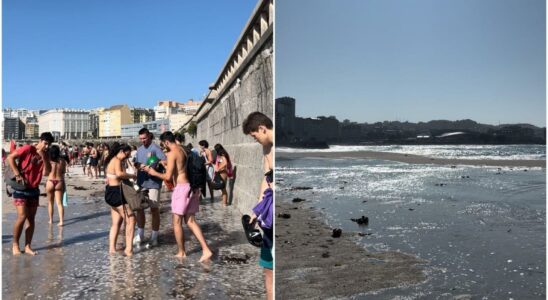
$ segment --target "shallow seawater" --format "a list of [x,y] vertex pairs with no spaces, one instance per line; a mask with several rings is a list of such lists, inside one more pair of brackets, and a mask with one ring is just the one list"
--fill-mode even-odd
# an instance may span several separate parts
[[[416,165],[378,160],[336,159],[307,159],[277,160],[277,170],[278,192],[285,198],[300,197],[306,199],[306,203],[324,213],[330,226],[343,228],[343,232],[360,232],[367,234],[355,241],[372,251],[396,250],[415,255],[428,261],[424,268],[428,278],[426,282],[416,286],[395,288],[356,297],[367,299],[413,299],[417,298],[448,299],[459,296],[475,299],[545,299],[546,232],[545,227],[546,174],[544,169],[456,166]],[[349,219],[369,216],[369,226],[360,226]],[[291,190],[291,187],[313,187],[309,190]]]
[[[239,221],[240,213],[232,207],[224,208],[218,202],[202,204],[197,219],[210,246],[216,254],[210,264],[198,263],[201,253],[200,245],[185,226],[185,238],[188,258],[183,260],[175,258],[176,246],[171,227],[171,216],[168,202],[164,201],[161,217],[160,246],[148,249],[144,245],[136,250],[133,257],[126,257],[120,254],[108,256],[108,234],[111,220],[109,208],[103,200],[90,197],[86,199],[71,199],[66,210],[65,227],[47,224],[47,208],[42,206],[38,209],[33,247],[39,254],[34,257],[23,255],[14,258],[11,253],[12,234],[14,214],[4,215],[2,236],[3,298],[8,299],[183,299],[244,299],[264,297],[262,270],[258,265],[258,249],[248,244],[241,231]],[[120,235],[117,242],[121,245],[124,236]],[[149,238],[150,232],[147,228],[145,238]],[[53,222],[59,220],[56,211]],[[21,242],[21,248],[24,240],[24,233]],[[150,214],[146,219],[150,223]]]

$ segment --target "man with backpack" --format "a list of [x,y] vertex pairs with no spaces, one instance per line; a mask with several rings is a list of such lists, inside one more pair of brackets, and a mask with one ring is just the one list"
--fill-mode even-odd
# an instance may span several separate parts
[[39,187],[44,173],[48,174],[51,169],[48,153],[48,149],[54,140],[53,135],[49,132],[45,132],[41,134],[39,143],[35,146],[27,145],[18,148],[8,156],[6,160],[18,184],[25,186],[18,190],[13,190],[13,202],[17,210],[17,218],[14,225],[13,234],[13,244],[12,251],[13,255],[18,255],[22,253],[19,247],[19,242],[25,222],[29,223],[25,231],[25,241],[24,254],[34,255],[38,254],[32,250],[31,246],[35,225],[35,217],[37,209],[39,205],[39,198],[40,192]]
[[176,257],[182,258],[186,256],[182,224],[184,221],[200,243],[203,252],[199,261],[204,262],[209,260],[213,254],[207,244],[200,228],[195,219],[195,214],[199,211],[200,191],[195,182],[192,182],[194,174],[190,174],[188,163],[194,164],[193,160],[188,160],[186,152],[176,143],[175,137],[172,132],[166,131],[160,137],[161,142],[170,150],[167,153],[167,165],[165,173],[160,173],[148,166],[142,168],[151,176],[157,177],[163,180],[173,180],[176,186],[173,192],[171,205],[173,217],[173,228],[178,247]]
[[206,192],[207,175],[206,160],[198,151],[194,151],[193,147],[190,143],[185,146],[183,141],[185,141],[184,134],[180,133],[175,133],[174,135],[176,144],[182,148],[185,153],[187,157],[187,165],[186,163],[187,174],[192,189],[199,189],[204,197]]
[[[157,176],[152,176],[148,173],[141,170],[137,172],[137,185],[148,192],[149,202],[152,219],[152,231],[149,246],[158,246],[158,233],[160,225],[160,214],[159,209],[160,193],[162,184],[162,180]],[[138,169],[156,158],[161,161],[166,161],[166,156],[159,146],[152,142],[153,137],[147,128],[142,128],[139,132],[139,137],[142,143],[142,145],[137,149],[136,160],[134,165]],[[146,221],[144,210],[137,210],[137,233],[133,241],[134,245],[137,246],[144,241],[144,229]],[[155,164],[159,166],[161,164]]]

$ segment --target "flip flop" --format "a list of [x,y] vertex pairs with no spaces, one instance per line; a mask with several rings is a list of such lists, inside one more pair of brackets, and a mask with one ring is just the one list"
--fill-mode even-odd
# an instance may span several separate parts
[[260,230],[256,229],[255,226],[256,223],[254,222],[250,224],[249,222],[252,218],[248,215],[243,215],[242,218],[242,223],[246,237],[249,243],[257,247],[261,247],[263,242],[262,236]]

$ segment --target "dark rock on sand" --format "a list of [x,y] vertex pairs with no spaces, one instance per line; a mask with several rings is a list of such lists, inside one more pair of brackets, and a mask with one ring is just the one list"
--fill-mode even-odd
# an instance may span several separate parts
[[337,229],[333,229],[332,233],[332,237],[334,238],[338,238],[341,237],[342,233],[342,229],[336,228]]
[[87,188],[80,186],[75,186],[74,189],[77,190],[89,190]]
[[286,213],[279,213],[277,216],[280,218],[288,219],[291,218],[291,215]]
[[250,257],[246,254],[241,255],[237,254],[232,254],[228,255],[220,256],[219,258],[222,263],[229,264],[234,264],[238,265],[243,264],[247,264]]
[[292,187],[290,190],[294,191],[299,190],[309,190],[313,188],[311,187],[302,187],[298,186],[296,187]]
[[367,226],[369,222],[369,218],[364,216],[363,216],[360,218],[355,219],[353,218],[351,219],[352,221],[357,223],[359,225],[365,225]]
[[306,199],[299,198],[295,198],[291,201],[295,203],[306,201],[304,200]]
[[329,252],[324,252],[323,254],[322,252],[322,257],[325,258],[331,257],[330,256]]

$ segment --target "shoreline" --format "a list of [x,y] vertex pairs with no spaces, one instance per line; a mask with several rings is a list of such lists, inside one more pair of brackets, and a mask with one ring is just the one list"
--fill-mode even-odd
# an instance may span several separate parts
[[[340,297],[350,297],[391,288],[419,284],[427,280],[423,268],[419,266],[428,262],[414,256],[397,251],[375,252],[370,252],[355,242],[357,238],[367,239],[367,236],[362,236],[357,232],[342,232],[341,238],[332,238],[332,228],[323,222],[323,218],[318,211],[301,203],[290,203],[286,196],[280,196],[281,200],[276,203],[276,215],[283,214],[290,214],[290,218],[276,217],[276,295],[281,298],[296,299],[302,299]],[[296,192],[293,196],[299,196]]]
[[505,167],[535,167],[546,168],[546,160],[496,160],[480,159],[476,160],[468,159],[452,159],[434,158],[411,154],[385,152],[371,151],[356,151],[352,152],[302,152],[298,153],[278,152],[276,154],[276,159],[284,159],[315,158],[322,158],[337,159],[346,158],[369,159],[376,159],[394,161],[412,164],[425,164],[448,165],[465,165],[482,166]]

